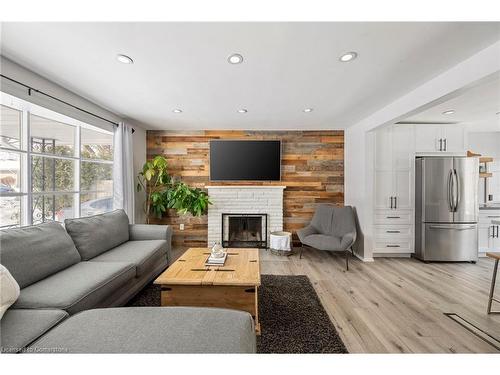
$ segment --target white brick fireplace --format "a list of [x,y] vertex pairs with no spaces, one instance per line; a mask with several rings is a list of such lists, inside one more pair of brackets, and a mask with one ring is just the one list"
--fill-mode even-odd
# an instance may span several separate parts
[[217,241],[221,241],[222,221],[222,213],[247,214],[268,214],[268,220],[267,229],[268,237],[270,232],[283,230],[283,191],[286,186],[207,186],[209,198],[213,205],[210,205],[208,211],[208,245],[210,246]]

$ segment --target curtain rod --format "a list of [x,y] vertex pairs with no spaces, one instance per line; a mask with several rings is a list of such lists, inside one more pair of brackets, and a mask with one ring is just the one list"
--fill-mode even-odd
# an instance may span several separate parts
[[[112,124],[115,126],[119,126],[119,124],[113,121],[107,119],[91,112],[79,107],[58,98],[25,84],[7,76],[0,74],[0,77],[4,78],[28,89],[28,95],[31,96],[31,92],[33,91],[40,94],[62,103],[75,109],[97,118],[104,121]],[[136,130],[132,128],[132,134]]]

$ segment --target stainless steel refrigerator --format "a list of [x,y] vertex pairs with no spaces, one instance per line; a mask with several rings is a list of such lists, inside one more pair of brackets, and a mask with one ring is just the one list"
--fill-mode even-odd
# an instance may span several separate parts
[[415,180],[416,184],[415,193],[415,254],[417,258],[426,261],[465,261],[476,262],[478,257],[478,224],[479,208],[478,195],[479,173],[479,161],[477,157],[420,157],[416,159]]

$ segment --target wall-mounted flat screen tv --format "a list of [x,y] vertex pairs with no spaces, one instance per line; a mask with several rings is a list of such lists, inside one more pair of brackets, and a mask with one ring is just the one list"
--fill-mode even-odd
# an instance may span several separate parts
[[281,142],[277,140],[214,140],[210,142],[210,181],[217,181],[256,180],[261,181],[279,181],[281,176]]

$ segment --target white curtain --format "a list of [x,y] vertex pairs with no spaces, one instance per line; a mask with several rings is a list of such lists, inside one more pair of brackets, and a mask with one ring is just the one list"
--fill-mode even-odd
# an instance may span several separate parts
[[134,182],[133,159],[133,154],[132,127],[122,122],[115,128],[114,137],[114,157],[113,180],[114,195],[113,203],[114,209],[118,209],[123,208],[128,215],[130,223],[133,224],[135,220],[134,197]]

